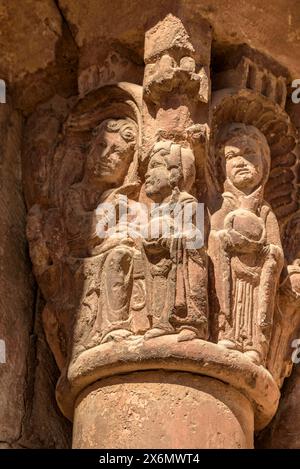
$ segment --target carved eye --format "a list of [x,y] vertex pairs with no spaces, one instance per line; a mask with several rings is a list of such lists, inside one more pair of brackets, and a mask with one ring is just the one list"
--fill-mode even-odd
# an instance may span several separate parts
[[232,152],[228,152],[230,153],[226,153],[225,157],[226,161],[227,161],[237,156],[239,156],[239,155]]
[[157,162],[153,162],[152,164],[151,162],[151,168],[153,168],[161,166],[161,163]]
[[244,155],[248,158],[246,159],[252,160],[256,158],[256,155],[253,153],[248,153]]
[[101,140],[98,142],[97,141],[97,146],[103,149],[106,149],[107,147],[107,143],[105,141]]
[[110,153],[121,153],[123,152],[123,148],[120,146],[116,144],[111,144],[110,149],[109,147]]

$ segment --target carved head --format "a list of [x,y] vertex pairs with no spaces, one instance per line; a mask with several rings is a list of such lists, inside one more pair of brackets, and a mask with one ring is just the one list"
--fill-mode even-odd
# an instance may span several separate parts
[[135,151],[137,135],[137,128],[135,123],[130,119],[110,119],[102,122],[93,132],[93,136],[86,162],[86,166],[85,170],[88,178],[100,182],[110,183],[117,186],[122,184],[127,173]]
[[225,160],[225,166],[226,178],[239,190],[246,193],[250,193],[260,185],[264,185],[268,177],[270,168],[270,150],[265,136],[254,126],[242,124],[231,124],[222,134],[218,146],[218,150],[223,161]]
[[171,141],[162,141],[155,144],[151,151],[147,171],[145,177],[145,189],[147,196],[157,202],[161,202],[171,195],[174,189],[184,190],[188,192],[191,188],[195,180],[195,166],[194,155],[191,149],[185,148]]

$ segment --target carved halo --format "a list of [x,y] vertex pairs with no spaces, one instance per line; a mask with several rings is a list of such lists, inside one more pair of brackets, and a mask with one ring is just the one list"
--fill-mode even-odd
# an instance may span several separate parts
[[59,207],[62,201],[63,195],[70,186],[81,179],[86,153],[90,143],[93,130],[102,122],[107,119],[129,119],[136,123],[138,131],[137,136],[138,140],[135,155],[127,176],[127,182],[136,182],[139,154],[139,150],[141,146],[141,120],[142,98],[142,89],[140,86],[124,82],[114,85],[108,85],[92,91],[88,94],[78,100],[64,124],[62,131],[61,144],[58,148],[54,157],[54,161],[52,171],[51,191],[55,196],[54,204]]
[[288,115],[280,106],[264,96],[247,89],[238,90],[230,88],[216,91],[212,97],[212,115],[210,155],[207,168],[210,177],[213,181],[217,191],[221,193],[223,189],[224,176],[223,165],[215,151],[215,146],[218,135],[223,126],[232,123],[241,123],[254,126],[262,132],[266,138],[271,152],[271,172],[265,190],[265,198],[273,208],[282,229],[290,217],[300,206],[299,190],[297,184],[297,170],[300,165],[300,153],[297,147],[297,132]]

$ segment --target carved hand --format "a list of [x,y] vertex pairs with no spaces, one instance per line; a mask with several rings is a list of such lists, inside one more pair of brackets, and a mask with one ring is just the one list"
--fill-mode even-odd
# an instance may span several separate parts
[[234,229],[230,229],[228,230],[228,234],[230,241],[230,246],[229,248],[233,250],[240,250],[244,252],[249,253],[254,252],[261,248],[263,245],[261,241],[250,240],[235,230]]

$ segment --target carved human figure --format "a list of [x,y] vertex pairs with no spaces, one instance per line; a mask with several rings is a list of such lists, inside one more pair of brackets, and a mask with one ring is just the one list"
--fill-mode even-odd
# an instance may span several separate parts
[[134,176],[135,165],[134,156],[136,149],[136,124],[129,119],[110,119],[102,122],[93,132],[93,136],[86,159],[82,182],[72,185],[67,195],[64,208],[69,247],[71,255],[92,255],[104,241],[97,236],[96,229],[97,222],[95,210],[100,203],[113,202],[116,195],[133,192],[137,186]]
[[[129,309],[132,286],[133,259],[136,252],[133,241],[126,234],[126,227],[122,226],[124,236],[108,236],[100,235],[97,228],[101,223],[102,229],[109,225],[109,217],[112,213],[116,216],[114,230],[118,225],[118,220],[120,195],[122,201],[136,197],[138,193],[138,185],[136,177],[137,157],[137,126],[130,118],[125,119],[109,119],[104,121],[95,129],[94,134],[86,160],[84,176],[81,182],[72,186],[68,193],[65,204],[65,217],[70,255],[79,258],[93,257],[97,265],[97,275],[100,287],[97,316],[94,326],[92,335],[97,335],[100,341],[110,340],[117,336],[124,337],[131,334],[130,329],[130,313]],[[96,209],[104,204],[111,209],[110,215],[104,210]]]
[[[146,339],[157,336],[171,333],[180,332],[178,340],[185,340],[195,337],[207,338],[206,257],[201,241],[203,241],[201,230],[196,226],[197,200],[189,193],[195,181],[195,162],[192,150],[170,141],[160,141],[153,146],[150,154],[147,171],[145,177],[145,193],[155,203],[150,213],[149,232],[149,237],[143,241],[143,252],[145,257],[147,302],[151,328],[145,335]],[[182,223],[186,214],[189,221],[186,225]]]
[[269,205],[264,200],[264,187],[269,175],[270,165],[270,151],[264,135],[255,127],[237,123],[225,127],[218,137],[217,148],[225,165],[225,180],[222,207],[211,217],[211,230],[209,240],[209,254],[214,265],[215,285],[220,308],[219,317],[219,344],[245,353],[255,363],[265,363],[269,345],[274,311],[274,299],[283,262],[283,256],[277,220]]

